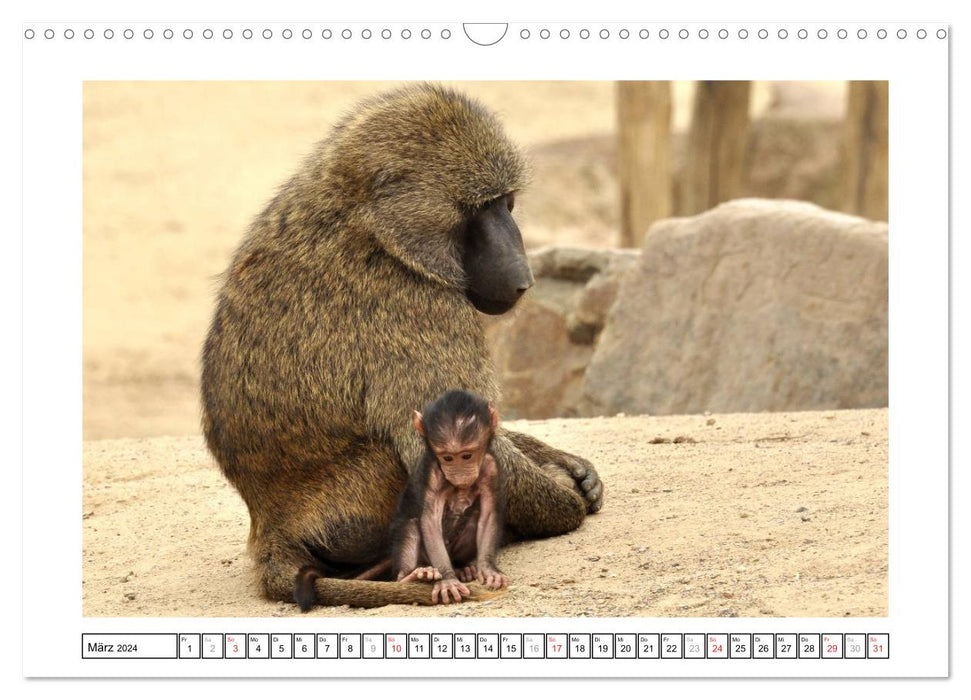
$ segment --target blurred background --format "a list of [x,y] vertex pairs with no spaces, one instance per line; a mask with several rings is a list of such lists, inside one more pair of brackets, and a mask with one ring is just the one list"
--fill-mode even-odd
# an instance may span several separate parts
[[[484,82],[452,84],[498,112],[510,136],[526,149],[534,165],[533,185],[518,199],[516,212],[538,283],[513,314],[486,322],[503,389],[506,418],[854,408],[887,405],[887,82]],[[252,219],[339,117],[365,96],[399,84],[372,82],[87,82],[83,102],[83,439],[193,434],[199,432],[199,358],[221,274]]]

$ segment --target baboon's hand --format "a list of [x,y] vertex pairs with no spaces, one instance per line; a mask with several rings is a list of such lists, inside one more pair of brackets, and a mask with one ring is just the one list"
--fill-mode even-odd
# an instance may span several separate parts
[[478,573],[478,580],[489,588],[496,589],[503,588],[509,585],[511,579],[496,568],[492,567],[480,567]]
[[587,459],[562,452],[557,461],[568,470],[580,489],[587,503],[588,513],[596,513],[602,508],[603,500],[603,485],[595,468]]
[[436,604],[440,602],[444,604],[448,604],[452,602],[461,602],[463,597],[469,597],[471,594],[468,588],[456,578],[451,577],[435,581],[432,592],[432,603]]

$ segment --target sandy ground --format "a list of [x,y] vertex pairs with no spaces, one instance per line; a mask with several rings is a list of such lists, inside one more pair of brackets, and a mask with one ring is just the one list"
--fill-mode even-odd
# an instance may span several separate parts
[[[571,616],[853,616],[888,615],[887,410],[881,410],[523,421],[507,424],[595,461],[606,487],[605,508],[575,532],[561,537],[515,544],[501,551],[500,566],[514,581],[506,594],[492,601],[434,608],[391,606],[375,610],[316,608],[314,616]],[[243,502],[224,480],[197,436],[89,441],[84,443],[83,554],[83,611],[85,616],[298,616],[296,606],[259,599],[245,548],[249,521]]]

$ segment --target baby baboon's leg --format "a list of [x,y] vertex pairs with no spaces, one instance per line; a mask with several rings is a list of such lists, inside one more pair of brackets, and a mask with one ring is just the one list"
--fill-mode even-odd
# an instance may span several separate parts
[[504,522],[522,537],[545,537],[562,534],[576,529],[582,523],[587,511],[587,504],[577,491],[552,477],[517,449],[505,432],[494,437],[492,449],[502,471],[504,504]]
[[376,580],[382,578],[390,572],[392,567],[392,562],[390,558],[388,558],[352,577],[357,580]]
[[602,508],[603,487],[595,468],[589,461],[581,457],[556,449],[529,435],[510,431],[503,432],[517,448],[534,463],[550,470],[559,468],[573,480],[575,489],[586,500],[588,513],[596,513]]

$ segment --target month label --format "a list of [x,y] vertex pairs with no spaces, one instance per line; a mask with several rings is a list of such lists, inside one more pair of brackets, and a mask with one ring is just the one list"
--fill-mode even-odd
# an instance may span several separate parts
[[82,659],[177,659],[179,650],[179,640],[175,634],[82,634]]

